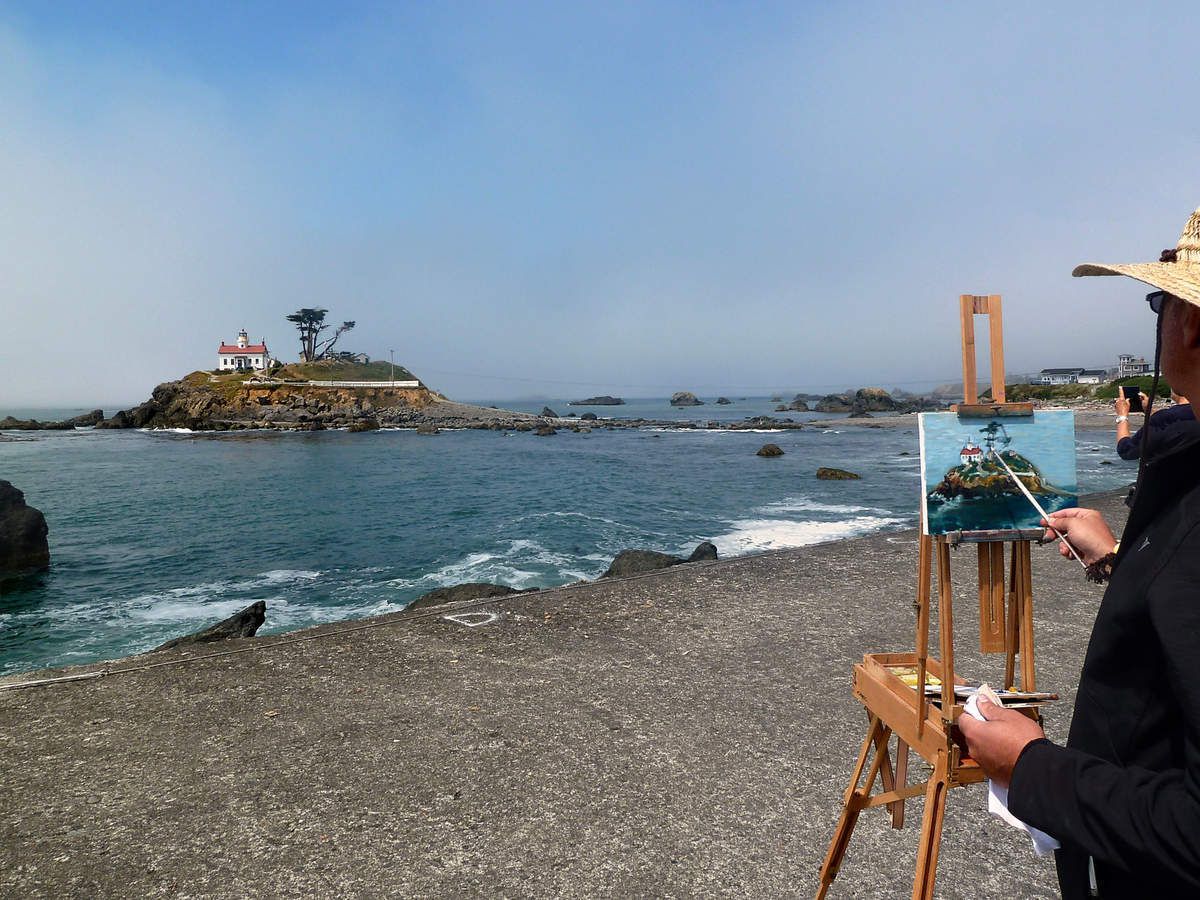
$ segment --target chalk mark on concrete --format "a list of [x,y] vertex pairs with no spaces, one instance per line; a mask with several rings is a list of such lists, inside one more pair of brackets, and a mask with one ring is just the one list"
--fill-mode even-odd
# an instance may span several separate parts
[[499,619],[499,614],[492,612],[468,612],[442,615],[442,619],[471,628],[479,627],[493,623]]

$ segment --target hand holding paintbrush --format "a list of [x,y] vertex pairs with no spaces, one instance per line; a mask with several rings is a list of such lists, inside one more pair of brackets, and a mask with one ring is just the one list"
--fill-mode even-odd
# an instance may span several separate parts
[[1067,508],[1045,516],[1041,524],[1047,528],[1043,541],[1060,540],[1059,552],[1065,557],[1081,559],[1086,565],[1092,565],[1102,560],[1116,549],[1116,539],[1100,513],[1096,510],[1083,508]]

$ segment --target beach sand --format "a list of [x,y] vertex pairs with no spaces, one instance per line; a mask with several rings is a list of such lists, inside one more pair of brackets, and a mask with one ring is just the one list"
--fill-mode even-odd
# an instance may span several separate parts
[[[7,896],[681,896],[685,895],[810,896],[867,719],[850,692],[850,667],[864,652],[912,649],[916,535],[903,531],[757,556],[680,566],[640,577],[583,584],[468,605],[457,612],[485,613],[478,628],[443,618],[451,609],[428,610],[114,663],[102,679],[0,692],[0,893]],[[1028,838],[987,815],[985,789],[975,786],[950,793],[939,871],[939,897],[1056,897],[1053,862],[1033,857]],[[1065,696],[1046,713],[1050,737],[1064,739],[1081,661],[1102,590],[1047,546],[1033,552],[1039,686]],[[832,896],[906,897],[911,888],[921,800],[912,800],[905,830],[892,832],[882,811],[864,811]],[[963,676],[999,680],[1000,657],[981,662],[975,647],[974,551],[969,546],[955,553],[959,667]],[[1122,491],[1091,498],[1116,522],[1123,521]]]

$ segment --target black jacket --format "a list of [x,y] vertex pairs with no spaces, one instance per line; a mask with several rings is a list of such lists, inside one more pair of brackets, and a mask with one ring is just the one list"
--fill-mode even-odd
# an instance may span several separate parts
[[1088,856],[1093,857],[1100,897],[1200,897],[1200,423],[1193,421],[1155,432],[1111,580],[1102,600],[1084,663],[1067,747],[1040,740],[1027,746],[1015,768],[1008,798],[1014,815],[1061,840],[1057,863],[1064,898],[1089,897]]
[[[1122,459],[1129,460],[1139,459],[1141,454],[1143,433],[1148,429],[1154,432],[1156,437],[1162,429],[1169,427],[1180,422],[1194,421],[1195,417],[1191,403],[1170,406],[1153,413],[1147,425],[1125,438],[1119,440],[1117,444],[1117,453]],[[1152,447],[1154,442],[1152,438]]]

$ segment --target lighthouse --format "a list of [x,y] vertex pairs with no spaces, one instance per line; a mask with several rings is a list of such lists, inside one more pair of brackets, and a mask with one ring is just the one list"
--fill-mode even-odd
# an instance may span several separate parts
[[968,438],[960,451],[960,464],[964,466],[971,465],[977,466],[982,462],[983,456],[981,448]]
[[247,331],[243,328],[238,334],[235,344],[231,345],[221,342],[218,349],[218,371],[240,371],[245,370],[260,371],[269,367],[271,360],[264,337],[259,344],[250,344]]

